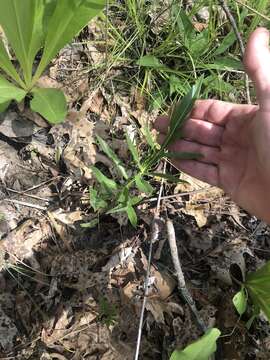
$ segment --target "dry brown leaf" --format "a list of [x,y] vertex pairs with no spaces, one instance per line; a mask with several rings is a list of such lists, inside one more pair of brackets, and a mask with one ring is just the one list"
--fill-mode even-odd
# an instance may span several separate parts
[[[46,330],[44,327],[41,333],[41,338],[44,343],[49,346],[50,346],[58,341],[64,336],[68,333],[70,332],[69,325],[71,323],[73,314],[71,306],[67,306],[62,310],[60,316],[56,319],[58,320],[53,320],[53,329],[46,328]],[[62,307],[62,305],[59,306]]]
[[194,217],[198,226],[201,227],[205,226],[207,222],[207,216],[205,213],[206,206],[204,205],[194,205],[188,202],[182,210],[185,214],[190,215]]

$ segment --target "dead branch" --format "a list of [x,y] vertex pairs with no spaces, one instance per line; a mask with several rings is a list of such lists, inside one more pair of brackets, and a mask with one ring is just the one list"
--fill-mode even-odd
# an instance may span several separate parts
[[168,239],[169,241],[171,254],[178,281],[178,287],[181,295],[184,300],[189,306],[194,316],[197,325],[200,331],[205,332],[207,328],[204,322],[197,311],[196,306],[192,297],[189,291],[186,286],[184,275],[182,270],[177,248],[176,241],[175,232],[174,228],[173,223],[169,218],[166,222]]

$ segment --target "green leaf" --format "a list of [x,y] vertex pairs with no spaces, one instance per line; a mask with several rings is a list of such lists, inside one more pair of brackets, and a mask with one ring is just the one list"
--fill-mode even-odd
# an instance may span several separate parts
[[0,103],[0,113],[4,112],[8,107],[11,101],[5,101],[7,102]]
[[151,194],[153,191],[154,190],[152,186],[146,181],[145,181],[139,174],[135,176],[135,182],[138,189],[142,192],[146,194]]
[[30,85],[32,77],[32,67],[35,56],[42,45],[43,36],[42,31],[42,19],[44,8],[43,0],[0,0],[0,23],[4,30],[9,42],[10,43],[23,70],[25,81],[28,87]]
[[136,213],[134,209],[131,205],[128,205],[126,209],[128,217],[129,220],[132,225],[132,226],[136,228],[138,220],[137,217]]
[[180,102],[176,104],[173,110],[172,114],[170,118],[170,123],[168,133],[161,147],[161,151],[165,149],[168,145],[181,135],[180,131],[186,120],[188,115],[189,114],[200,91],[201,86],[203,78],[201,78],[197,83],[197,84],[193,86],[185,97]]
[[49,63],[59,51],[62,48],[74,38],[89,22],[93,18],[105,7],[106,0],[58,0],[53,14],[48,24],[48,31],[45,42],[44,52],[34,78],[33,82],[37,81]]
[[133,142],[127,133],[126,134],[126,139],[130,153],[131,153],[134,161],[138,166],[140,169],[141,167],[140,161],[139,157],[139,154],[137,149]]
[[0,102],[1,104],[9,102],[12,100],[16,100],[17,102],[21,102],[26,95],[26,92],[23,90],[17,87],[4,78],[5,77],[0,76]]
[[23,87],[24,89],[25,85],[21,79],[15,68],[9,58],[8,54],[2,41],[1,39],[0,41],[0,66],[6,73],[8,75],[22,87]]
[[147,142],[151,149],[154,150],[156,149],[156,145],[155,143],[152,135],[148,124],[147,124],[143,126],[141,130],[143,134],[144,135]]
[[65,97],[62,91],[57,89],[36,88],[32,91],[33,97],[30,104],[32,110],[42,115],[49,123],[54,124],[62,123],[65,119],[67,114],[67,105]]
[[240,292],[236,293],[232,300],[235,307],[239,315],[242,316],[245,312],[247,308],[247,296],[246,291],[244,287],[243,286]]
[[217,347],[216,342],[219,337],[222,333],[216,328],[212,328],[207,331],[200,339],[193,343],[189,345],[183,350],[176,350],[171,354],[170,360],[209,360],[209,357],[215,352]]
[[233,30],[231,30],[223,39],[222,41],[212,55],[215,56],[223,54],[236,40],[236,38],[235,34]]
[[200,159],[204,156],[203,155],[199,153],[181,152],[163,152],[162,157],[173,158],[173,159],[190,160],[195,160]]
[[96,135],[99,145],[101,149],[114,163],[118,169],[121,175],[122,175],[127,181],[128,177],[127,173],[121,161],[114,152],[109,146],[100,136]]
[[115,190],[117,190],[118,186],[117,186],[116,182],[111,179],[110,179],[102,173],[99,169],[94,166],[91,166],[91,169],[94,175],[98,182],[102,185],[108,190],[111,192]]
[[92,228],[97,227],[95,226],[99,223],[99,219],[94,219],[90,221],[91,222],[81,224],[79,225],[83,228]]
[[135,63],[140,66],[147,67],[155,69],[166,69],[166,66],[162,65],[159,60],[159,59],[152,55],[146,55],[142,57]]
[[95,212],[101,209],[103,209],[107,207],[108,205],[106,201],[100,196],[99,197],[98,191],[92,188],[89,189],[90,204],[94,210]]
[[247,289],[252,299],[255,306],[257,306],[264,312],[270,322],[270,260],[262,267],[255,272],[248,274],[247,279],[244,285]]
[[222,57],[224,58],[215,59],[214,63],[210,64],[202,64],[202,68],[214,70],[227,71],[237,70],[238,71],[242,71],[244,70],[242,62],[233,58],[229,57]]

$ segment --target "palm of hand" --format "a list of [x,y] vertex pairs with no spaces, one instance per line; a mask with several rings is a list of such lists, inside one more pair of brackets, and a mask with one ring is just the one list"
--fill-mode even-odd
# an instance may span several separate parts
[[[239,105],[213,100],[203,100],[197,102],[183,130],[184,139],[179,140],[170,146],[171,151],[179,152],[183,151],[199,153],[204,156],[200,161],[192,160],[175,160],[174,163],[176,167],[206,182],[224,189],[226,193],[242,207],[259,217],[265,218],[264,213],[269,208],[270,198],[265,190],[270,182],[270,163],[267,159],[268,153],[268,143],[270,143],[270,113],[260,111],[257,106],[249,105]],[[155,126],[160,133],[159,138],[160,144],[164,140],[169,122],[168,118],[162,117],[157,120]]]
[[[250,35],[245,54],[244,62],[248,73],[254,82],[259,106],[231,104],[215,100],[207,100],[197,101],[183,130],[183,139],[177,141],[169,147],[171,151],[200,153],[204,156],[198,160],[174,160],[175,166],[191,175],[211,184],[223,188],[238,204],[258,217],[270,223],[270,197],[268,189],[270,182],[270,161],[268,148],[270,143],[270,73],[268,69],[270,65],[269,32],[263,28],[259,28]],[[160,132],[158,141],[162,143],[165,137],[169,122],[168,118],[162,117],[156,120],[155,128]]]

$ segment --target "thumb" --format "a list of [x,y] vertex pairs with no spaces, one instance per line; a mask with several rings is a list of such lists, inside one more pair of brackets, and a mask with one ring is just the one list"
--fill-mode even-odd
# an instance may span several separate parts
[[263,28],[257,28],[251,35],[248,41],[244,57],[244,64],[247,72],[250,77],[254,82],[258,101],[261,109],[265,111],[270,111],[270,61],[269,38],[269,33],[267,29]]

